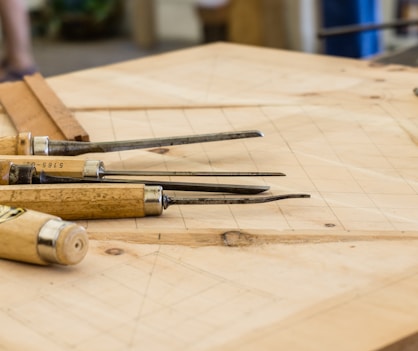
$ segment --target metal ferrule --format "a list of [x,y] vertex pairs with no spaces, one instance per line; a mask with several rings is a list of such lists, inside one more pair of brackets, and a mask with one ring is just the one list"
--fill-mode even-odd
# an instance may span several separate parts
[[32,165],[19,165],[19,166],[12,164],[10,168],[9,175],[9,185],[22,184],[32,184],[32,182],[33,178],[36,173],[36,168]]
[[41,155],[48,156],[49,154],[49,138],[46,136],[36,136],[38,137],[33,137],[33,154],[36,155]]
[[51,219],[44,224],[38,234],[37,247],[38,253],[41,258],[47,262],[52,263],[59,263],[56,253],[56,244],[59,236],[62,230],[66,226],[71,223],[63,221],[59,219]]
[[83,176],[87,177],[100,178],[101,178],[103,173],[104,173],[104,165],[103,161],[97,160],[86,160],[85,163],[83,172]]
[[163,188],[160,186],[144,186],[144,210],[145,216],[158,216],[162,214],[163,210]]

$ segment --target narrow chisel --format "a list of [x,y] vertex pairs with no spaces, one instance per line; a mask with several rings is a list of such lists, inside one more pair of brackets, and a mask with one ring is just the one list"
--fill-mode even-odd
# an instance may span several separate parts
[[216,177],[256,177],[285,176],[285,174],[281,172],[253,171],[244,172],[228,171],[161,171],[121,170],[107,170],[102,160],[87,160],[83,158],[63,156],[33,156],[5,155],[0,157],[5,160],[15,163],[17,165],[33,165],[38,172],[44,171],[50,175],[76,177],[83,177],[102,178],[108,176],[192,176],[205,177],[209,176]]
[[13,185],[3,188],[0,192],[0,203],[10,206],[19,207],[24,206],[32,210],[43,211],[67,220],[131,218],[161,215],[164,209],[171,205],[195,205],[250,204],[262,203],[287,199],[302,198],[310,198],[309,194],[289,194],[261,197],[225,197],[171,198],[164,194],[162,186],[149,186],[141,184],[55,184],[51,185]]
[[[123,184],[121,183],[130,184],[157,185],[164,187],[167,190],[187,191],[204,192],[214,192],[238,194],[257,194],[269,190],[270,186],[258,185],[224,184],[220,183],[204,183],[182,182],[158,180],[128,179],[104,179],[66,177],[50,176],[44,172],[41,172],[32,178],[32,184],[57,184],[80,183]],[[23,182],[19,184],[29,184]]]
[[268,190],[270,186],[258,185],[225,184],[215,183],[206,183],[178,182],[159,180],[119,179],[109,178],[111,179],[66,177],[53,176],[42,171],[38,173],[36,169],[33,165],[18,165],[6,160],[0,160],[0,185],[40,184],[75,183],[101,183],[105,184],[124,183],[134,184],[157,185],[163,186],[167,190],[189,191],[208,192],[218,192],[240,194],[257,194]]
[[196,143],[200,143],[258,137],[262,137],[263,133],[257,130],[252,130],[248,131],[228,132],[183,136],[176,136],[161,138],[153,138],[147,139],[99,142],[90,142],[51,140],[46,136],[32,136],[31,133],[21,133],[15,136],[5,137],[0,138],[0,154],[5,155],[51,155],[72,156],[90,153],[100,153],[139,149],[150,148],[157,148],[165,146],[182,145]]

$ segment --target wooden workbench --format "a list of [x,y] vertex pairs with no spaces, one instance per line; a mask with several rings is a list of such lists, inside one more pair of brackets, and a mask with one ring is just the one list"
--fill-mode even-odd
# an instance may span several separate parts
[[[285,172],[287,177],[235,180],[239,182],[271,185],[271,194],[308,192],[313,198],[254,205],[208,206],[171,206],[161,217],[83,222],[92,240],[90,250],[85,260],[75,267],[40,267],[0,260],[0,348],[10,350],[322,350],[411,350],[418,347],[418,98],[411,92],[417,83],[418,70],[395,66],[373,67],[367,62],[220,43],[51,78],[48,82],[88,132],[92,141],[156,137],[236,130],[259,129],[266,135],[262,138],[87,156],[104,160],[108,169],[183,170],[272,170]],[[15,133],[6,117],[1,115],[1,136]],[[218,178],[208,181],[229,182]]]

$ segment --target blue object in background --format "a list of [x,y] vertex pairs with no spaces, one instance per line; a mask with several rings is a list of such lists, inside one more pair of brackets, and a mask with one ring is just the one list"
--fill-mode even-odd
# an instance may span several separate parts
[[[378,23],[380,22],[380,13],[379,0],[322,0],[322,15],[324,28],[329,28],[347,25]],[[377,30],[327,37],[325,40],[325,53],[331,55],[358,58],[362,58],[377,54],[382,51],[381,34]]]

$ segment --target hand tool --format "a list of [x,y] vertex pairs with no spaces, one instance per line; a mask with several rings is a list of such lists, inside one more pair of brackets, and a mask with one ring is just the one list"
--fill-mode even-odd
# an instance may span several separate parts
[[46,136],[36,136],[32,137],[30,133],[20,133],[16,136],[4,137],[0,138],[0,154],[7,155],[52,155],[74,156],[89,153],[97,153],[121,151],[128,150],[150,148],[156,148],[166,146],[180,145],[198,143],[257,137],[262,137],[264,134],[256,130],[249,131],[229,132],[182,136],[177,136],[162,138],[154,138],[138,140],[113,141],[105,142],[92,142],[51,140]]
[[209,172],[195,171],[157,171],[107,170],[102,160],[87,160],[83,158],[79,158],[70,156],[39,156],[1,155],[1,159],[10,161],[18,165],[26,164],[33,165],[38,172],[43,171],[50,175],[75,177],[84,178],[82,177],[102,178],[108,176],[200,176],[239,177],[249,176],[247,177],[261,176],[265,177],[274,176],[286,176],[281,172],[250,172],[237,172],[231,171],[225,172],[207,171]]
[[[122,184],[120,183],[131,184],[156,185],[162,186],[167,190],[187,191],[204,192],[214,192],[238,194],[257,194],[269,190],[270,186],[258,185],[224,184],[218,183],[203,183],[181,182],[158,180],[143,180],[137,179],[133,180],[129,179],[109,179],[105,178],[101,179],[89,178],[60,177],[56,176],[50,176],[44,172],[40,172],[39,174],[33,176],[32,181],[33,184],[57,184],[80,183],[91,183],[114,184]],[[19,184],[30,184],[27,182],[22,182]]]
[[116,183],[143,184],[150,185],[159,185],[164,186],[166,190],[194,191],[209,192],[220,192],[242,194],[256,194],[268,190],[269,186],[242,185],[230,184],[206,183],[176,182],[160,180],[118,179],[106,179],[66,177],[53,176],[49,175],[42,171],[38,174],[34,165],[16,165],[9,161],[5,160],[0,160],[0,185],[37,184],[75,183],[107,183],[105,184]]
[[208,197],[172,198],[165,195],[161,186],[149,186],[141,184],[67,184],[35,185],[11,185],[0,190],[0,203],[17,207],[24,206],[30,209],[44,211],[67,220],[96,219],[131,218],[161,215],[164,209],[171,205],[200,205],[223,204],[253,204],[295,198],[309,198],[309,194],[290,194],[262,197]]
[[88,248],[88,239],[86,231],[83,227],[74,223],[65,221],[58,217],[32,210],[20,207],[11,207],[4,205],[0,205],[0,257],[13,260],[44,265],[51,263],[66,265],[73,265],[79,263],[86,255]]

